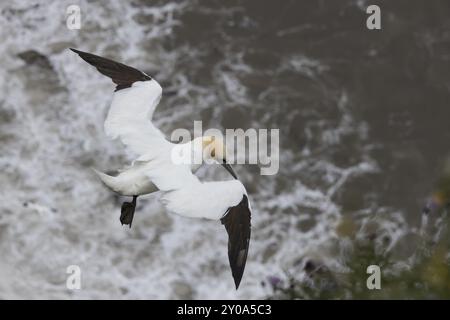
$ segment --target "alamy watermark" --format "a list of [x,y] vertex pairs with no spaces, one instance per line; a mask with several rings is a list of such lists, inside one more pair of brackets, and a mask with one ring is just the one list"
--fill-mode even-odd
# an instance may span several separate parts
[[367,18],[366,25],[369,30],[380,30],[381,28],[381,10],[379,6],[375,5],[371,5],[367,7],[366,12],[366,13],[371,15]]
[[66,288],[70,290],[80,290],[81,288],[81,268],[77,265],[69,265],[66,269],[66,273],[69,274],[66,281]]
[[381,268],[377,265],[369,265],[366,270],[367,274],[371,275],[367,278],[366,285],[369,290],[372,290],[377,289],[377,290],[381,289]]
[[[224,138],[222,131],[212,128],[208,129],[203,132],[202,121],[194,121],[193,137],[189,130],[181,128],[173,131],[171,135],[171,141],[180,142],[180,148],[174,148],[172,155],[172,162],[176,164],[200,164],[204,163],[209,164],[222,160],[229,164],[248,164],[259,165],[261,175],[273,175],[279,172],[279,129],[258,129],[250,128],[244,131],[243,129],[226,129]],[[183,152],[183,144],[190,143],[190,152]]]
[[77,5],[69,5],[66,9],[66,25],[69,30],[77,30],[81,29],[81,8]]

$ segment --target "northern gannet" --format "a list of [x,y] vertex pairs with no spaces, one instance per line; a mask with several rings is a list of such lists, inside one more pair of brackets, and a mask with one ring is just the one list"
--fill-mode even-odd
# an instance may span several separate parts
[[[128,150],[137,156],[131,165],[115,177],[95,170],[104,184],[119,194],[133,197],[132,202],[126,202],[122,205],[120,221],[131,226],[138,196],[158,191],[162,192],[161,200],[168,211],[186,217],[220,220],[225,227],[228,234],[228,257],[236,288],[238,288],[243,274],[247,258],[251,231],[251,208],[246,190],[226,160],[226,150],[222,140],[211,136],[203,136],[183,144],[174,144],[166,140],[162,132],[151,123],[153,114],[162,96],[162,89],[158,82],[148,75],[132,67],[95,55],[70,48],[84,60],[95,67],[101,73],[109,77],[117,85],[104,126],[107,136],[113,139],[119,138]],[[202,182],[193,174],[202,164],[174,162],[174,155],[191,158],[207,156],[223,165],[235,179],[228,181]]]

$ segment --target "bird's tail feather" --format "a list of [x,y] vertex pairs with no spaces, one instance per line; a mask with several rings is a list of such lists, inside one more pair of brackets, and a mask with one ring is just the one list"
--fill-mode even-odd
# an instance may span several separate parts
[[91,168],[96,174],[100,179],[106,186],[114,191],[119,192],[119,180],[117,177],[111,176],[99,171],[94,168]]

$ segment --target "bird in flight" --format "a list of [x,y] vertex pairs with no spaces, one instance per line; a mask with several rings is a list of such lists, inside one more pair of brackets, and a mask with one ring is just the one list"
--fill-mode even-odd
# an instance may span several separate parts
[[[175,144],[165,139],[164,135],[152,122],[153,114],[162,96],[162,89],[158,82],[150,76],[134,68],[112,60],[71,48],[76,53],[84,60],[93,66],[102,74],[112,79],[116,86],[112,102],[104,126],[105,134],[112,139],[118,138],[136,158],[129,167],[125,168],[116,176],[111,176],[99,171],[94,170],[105,185],[121,195],[133,197],[132,202],[123,202],[120,219],[121,223],[131,226],[138,196],[161,191],[161,201],[168,211],[186,217],[220,220],[228,234],[228,257],[236,289],[239,287],[246,263],[251,232],[251,208],[246,190],[226,160],[226,149],[222,140],[217,137],[209,136],[198,137],[187,143]],[[175,160],[200,157],[202,160],[205,156],[220,163],[233,176],[235,180],[207,182],[201,182],[194,174],[202,164]]]

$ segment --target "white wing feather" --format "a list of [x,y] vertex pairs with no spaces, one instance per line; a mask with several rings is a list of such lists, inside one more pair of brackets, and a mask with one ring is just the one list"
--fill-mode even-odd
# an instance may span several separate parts
[[173,148],[186,152],[190,152],[190,148],[183,148],[183,146],[173,144],[166,140],[161,131],[154,126],[151,120],[162,94],[162,87],[153,79],[149,81],[138,81],[133,83],[131,87],[122,89],[114,93],[113,100],[104,126],[106,134],[113,139],[119,138],[126,147],[138,156],[137,161],[141,161],[145,167],[145,173],[155,186],[164,193],[162,201],[169,211],[181,215],[191,217],[200,217],[219,220],[229,208],[238,204],[246,193],[243,184],[237,180],[201,183],[192,172],[189,164],[175,164],[172,158],[172,152]]
[[169,192],[165,192],[161,199],[162,202],[169,211],[179,215],[196,218],[204,218],[218,220],[223,217],[229,208],[238,205],[246,191],[240,180],[229,180],[231,181],[207,182],[202,183],[200,182]]
[[165,139],[161,131],[155,127],[151,121],[154,111],[159,102],[162,92],[161,86],[154,80],[148,81],[140,81],[133,83],[131,87],[119,90],[114,93],[113,100],[107,117],[104,124],[105,133],[112,139],[119,138],[122,142],[130,151],[144,160],[144,158],[150,159],[171,148],[172,144]]
[[147,162],[145,165],[146,174],[153,183],[161,190],[167,191],[180,188],[185,184],[198,182],[198,180],[191,172],[189,165],[182,164],[178,165],[173,162],[171,156],[172,150],[178,146],[168,141],[167,141],[162,133],[151,121],[152,117],[161,97],[162,87],[153,79],[149,81],[142,81],[134,82],[131,87],[119,90],[114,93],[113,100],[107,117],[104,124],[105,131],[108,136],[113,139],[119,138],[126,147],[128,149],[137,156],[136,162]]

